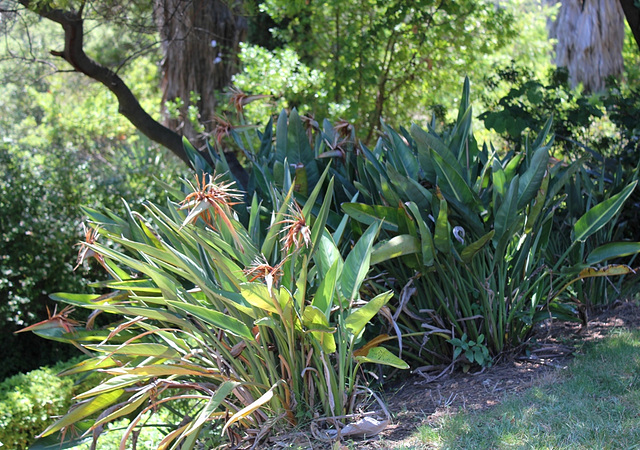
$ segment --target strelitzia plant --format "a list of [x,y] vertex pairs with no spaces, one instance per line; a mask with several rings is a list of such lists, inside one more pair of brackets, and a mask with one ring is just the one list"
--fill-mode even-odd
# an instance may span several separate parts
[[[570,243],[551,259],[548,249],[554,228],[554,215],[565,199],[563,188],[581,167],[582,161],[566,164],[552,161],[549,154],[553,138],[549,137],[550,119],[533,142],[527,142],[524,152],[501,155],[490,145],[478,146],[471,131],[471,107],[469,103],[469,83],[466,79],[456,125],[449,134],[439,135],[432,127],[425,131],[416,125],[399,133],[385,126],[385,136],[371,152],[366,152],[357,186],[364,201],[342,204],[343,211],[361,224],[383,221],[381,238],[372,255],[372,261],[388,272],[389,283],[399,294],[400,303],[393,306],[396,319],[403,332],[412,334],[424,327],[427,338],[406,339],[405,343],[414,347],[406,355],[429,363],[451,361],[460,355],[455,346],[463,337],[474,342],[481,352],[484,345],[494,356],[525,341],[536,322],[548,318],[577,319],[577,312],[572,301],[563,296],[568,286],[584,279],[633,273],[627,266],[598,267],[599,263],[616,255],[637,253],[639,249],[635,242],[595,248],[590,253],[580,252],[580,265],[575,265],[567,256],[583,247],[586,240],[614,218],[637,184],[635,180],[608,200],[590,208],[572,224]],[[382,263],[392,257],[399,258],[401,263]]]
[[[334,183],[324,171],[302,207],[293,198],[293,189],[274,195],[278,207],[268,214],[269,228],[262,234],[260,204],[255,200],[248,212],[250,227],[243,227],[233,213],[238,191],[213,174],[201,174],[180,205],[169,202],[164,209],[150,203],[144,216],[132,211],[127,218],[86,210],[100,237],[82,245],[100,257],[114,279],[95,285],[111,291],[99,295],[54,293],[51,298],[78,308],[85,308],[120,317],[113,325],[93,330],[60,327],[32,330],[45,336],[73,343],[94,356],[65,372],[72,373],[100,370],[107,377],[96,387],[77,396],[77,404],[42,433],[42,438],[74,428],[97,439],[105,425],[124,416],[133,417],[121,441],[122,450],[134,431],[156,409],[165,406],[184,411],[157,447],[161,449],[194,448],[203,434],[213,430],[234,442],[244,438],[256,443],[278,430],[311,425],[320,439],[347,433],[369,391],[361,365],[374,363],[407,369],[406,363],[378,344],[383,340],[363,341],[368,322],[387,304],[393,294],[387,291],[366,299],[359,292],[369,270],[373,244],[380,230],[380,223],[369,226],[344,260],[336,244],[342,237],[325,229]],[[326,194],[319,210],[311,212],[322,189]],[[99,243],[112,241],[117,247]]]

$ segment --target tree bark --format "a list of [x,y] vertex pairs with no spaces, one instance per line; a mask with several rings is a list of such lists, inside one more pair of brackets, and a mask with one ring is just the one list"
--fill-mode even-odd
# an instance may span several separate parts
[[[165,113],[164,123],[170,128],[182,132],[197,148],[204,149],[206,137],[215,127],[215,109],[218,102],[216,96],[231,84],[232,75],[237,72],[240,62],[238,57],[240,41],[247,36],[247,20],[239,12],[231,9],[229,5],[235,3],[222,0],[155,0],[155,14],[157,26],[161,37],[164,56],[162,63],[162,81],[163,103],[180,98],[184,106],[180,108],[180,119],[171,118]],[[200,116],[198,121],[206,127],[203,133],[195,129],[189,119],[188,109],[192,92],[200,99],[190,106],[196,106]]]
[[624,40],[624,17],[622,9],[618,0],[561,0],[561,7],[555,22],[550,28],[550,37],[557,38],[556,51],[556,65],[568,68],[571,82],[573,86],[582,83],[587,92],[594,92],[604,88],[606,78],[610,76],[620,76],[623,69],[622,51]]

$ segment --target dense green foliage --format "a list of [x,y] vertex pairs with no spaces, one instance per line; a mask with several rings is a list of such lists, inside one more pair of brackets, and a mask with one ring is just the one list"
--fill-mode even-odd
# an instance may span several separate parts
[[[277,208],[265,216],[255,200],[251,205],[248,229],[235,220],[230,208],[239,194],[219,178],[202,175],[180,207],[170,202],[165,209],[150,204],[144,217],[133,213],[123,219],[109,213],[86,210],[99,229],[100,238],[119,244],[127,253],[89,240],[83,245],[94,252],[113,279],[96,285],[115,290],[107,295],[53,294],[53,298],[74,306],[125,316],[125,320],[100,329],[78,329],[70,322],[51,321],[31,329],[43,337],[70,342],[97,353],[95,357],[76,366],[69,372],[83,372],[99,368],[110,375],[106,381],[76,397],[85,402],[47,428],[44,437],[101,412],[92,429],[139,410],[123,438],[123,443],[145,413],[165,403],[198,400],[166,439],[175,448],[193,448],[201,434],[221,426],[223,434],[244,436],[246,427],[261,429],[256,441],[268,431],[313,423],[323,433],[341,433],[339,424],[363,406],[369,391],[359,366],[373,363],[408,369],[406,363],[379,345],[384,340],[363,341],[366,325],[393,296],[389,291],[370,298],[361,296],[360,289],[368,273],[373,243],[380,227],[372,224],[343,259],[336,245],[342,239],[339,233],[331,235],[325,229],[334,181],[330,180],[325,191],[326,170],[305,205],[299,206],[292,198],[292,187],[287,195],[273,193]],[[321,190],[328,193],[316,215],[311,212]],[[341,420],[324,422],[335,415]]]
[[[62,291],[52,299],[103,314],[83,327],[70,319],[68,309],[32,328],[37,335],[81,346],[96,357],[73,368],[71,374],[104,370],[109,377],[95,389],[79,394],[80,405],[48,427],[45,439],[57,439],[75,426],[80,430],[125,427],[104,446],[129,440],[149,421],[162,417],[166,448],[218,445],[222,440],[248,438],[258,443],[268,433],[309,425],[317,437],[328,439],[352,426],[349,415],[360,407],[376,409],[364,363],[402,368],[426,365],[490,365],[493,357],[526,341],[536,322],[552,317],[577,320],[580,310],[637,290],[631,267],[640,248],[636,221],[640,95],[622,83],[593,98],[569,87],[563,70],[552,71],[547,81],[549,42],[541,37],[553,9],[528,0],[507,2],[343,1],[314,2],[267,0],[259,17],[273,27],[273,37],[243,46],[244,71],[235,78],[236,87],[250,94],[269,94],[273,101],[247,104],[256,98],[234,90],[231,102],[241,121],[268,121],[263,133],[232,125],[219,116],[208,161],[187,144],[197,182],[176,185],[177,162],[152,146],[119,116],[113,95],[77,75],[48,77],[48,65],[1,66],[0,168],[1,241],[0,318],[4,323],[1,377],[67,357],[69,352],[9,333],[46,318],[47,293]],[[133,6],[141,34],[129,35],[116,4],[96,8],[88,22],[87,51],[100,62],[117,69],[152,112],[159,100],[156,53],[120,67],[129,52],[150,46],[150,8]],[[59,37],[59,31],[30,19],[15,24],[3,52],[29,60]],[[457,84],[467,74],[486,80],[487,89],[475,89],[485,126],[499,137],[498,147],[475,139],[491,133],[473,129],[472,91],[467,80],[461,96]],[[240,152],[250,174],[244,193],[233,190],[224,151],[230,146]],[[72,274],[82,214],[89,217],[92,231],[79,249],[88,258]],[[4,420],[21,417],[15,403]],[[313,114],[347,120],[316,122]],[[193,107],[188,118],[198,126],[199,112]],[[48,373],[30,375],[38,384]]]
[[274,105],[251,105],[247,113],[251,121],[264,120],[266,113],[294,107],[319,117],[341,118],[356,125],[360,136],[372,142],[381,117],[396,126],[416,117],[424,118],[434,111],[440,114],[452,107],[456,100],[458,80],[467,75],[477,81],[492,71],[492,64],[505,64],[514,57],[530,70],[545,71],[550,65],[548,54],[551,45],[546,39],[545,23],[555,10],[527,0],[506,2],[497,7],[493,2],[377,1],[326,1],[321,8],[312,3],[269,0],[260,5],[276,23],[271,29],[281,47],[268,51],[259,41],[245,46],[241,55],[245,69],[233,79],[237,87],[251,94],[271,94],[274,98]]
[[[96,277],[83,266],[74,273],[77,250],[74,246],[82,237],[80,205],[109,207],[123,212],[122,197],[137,206],[144,199],[161,198],[165,195],[157,180],[167,179],[184,168],[165,151],[159,150],[142,137],[119,115],[113,97],[78,75],[48,76],[49,66],[29,64],[16,60],[13,65],[0,64],[0,110],[0,131],[3,141],[0,145],[0,228],[2,232],[0,243],[0,321],[3,325],[0,338],[3,343],[0,355],[5,364],[0,367],[0,379],[67,358],[78,351],[70,347],[34,339],[30,334],[14,335],[16,330],[47,318],[47,306],[53,312],[54,306],[47,297],[51,291],[81,289]],[[155,66],[144,58],[124,72],[124,77],[136,85],[136,90],[151,104],[157,94]],[[46,48],[56,35],[55,30],[46,24],[40,24],[28,34],[15,34],[5,43],[4,52]]]
[[0,383],[0,442],[8,449],[27,449],[35,437],[52,421],[52,417],[65,413],[71,405],[73,396],[82,390],[92,387],[91,383],[86,381],[80,385],[74,384],[79,378],[74,379],[70,377],[61,378],[56,375],[71,363],[59,363],[50,367],[46,367],[23,374],[15,375],[6,379]]

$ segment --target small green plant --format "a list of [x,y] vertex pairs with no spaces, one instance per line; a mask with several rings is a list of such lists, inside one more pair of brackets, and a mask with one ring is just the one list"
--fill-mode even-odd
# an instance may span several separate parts
[[454,346],[453,358],[455,362],[464,351],[464,356],[468,361],[471,364],[475,363],[482,367],[490,366],[492,361],[487,348],[483,343],[484,339],[484,335],[480,334],[477,339],[477,341],[469,340],[465,332],[460,338],[454,338],[447,341],[449,343]]

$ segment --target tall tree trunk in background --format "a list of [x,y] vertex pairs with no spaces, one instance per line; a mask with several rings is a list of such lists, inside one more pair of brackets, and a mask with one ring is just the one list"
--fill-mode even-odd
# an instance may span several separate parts
[[[197,148],[204,148],[205,137],[195,129],[189,121],[188,107],[190,103],[190,95],[192,91],[201,98],[194,106],[198,109],[200,115],[199,122],[205,126],[205,131],[210,132],[214,126],[214,113],[217,100],[216,96],[230,85],[232,75],[239,69],[239,43],[247,35],[247,20],[241,13],[242,2],[235,0],[156,0],[156,20],[162,41],[164,56],[162,67],[163,108],[166,126],[185,135]],[[171,119],[166,113],[165,102],[181,98],[185,105],[180,110],[180,119]]]
[[624,41],[625,30],[624,25],[624,13],[618,0],[562,0],[557,19],[551,26],[549,32],[551,38],[557,39],[555,63],[560,67],[568,67],[570,79],[573,86],[582,83],[586,91],[592,92],[604,89],[607,76],[620,76],[623,70],[622,50]]

